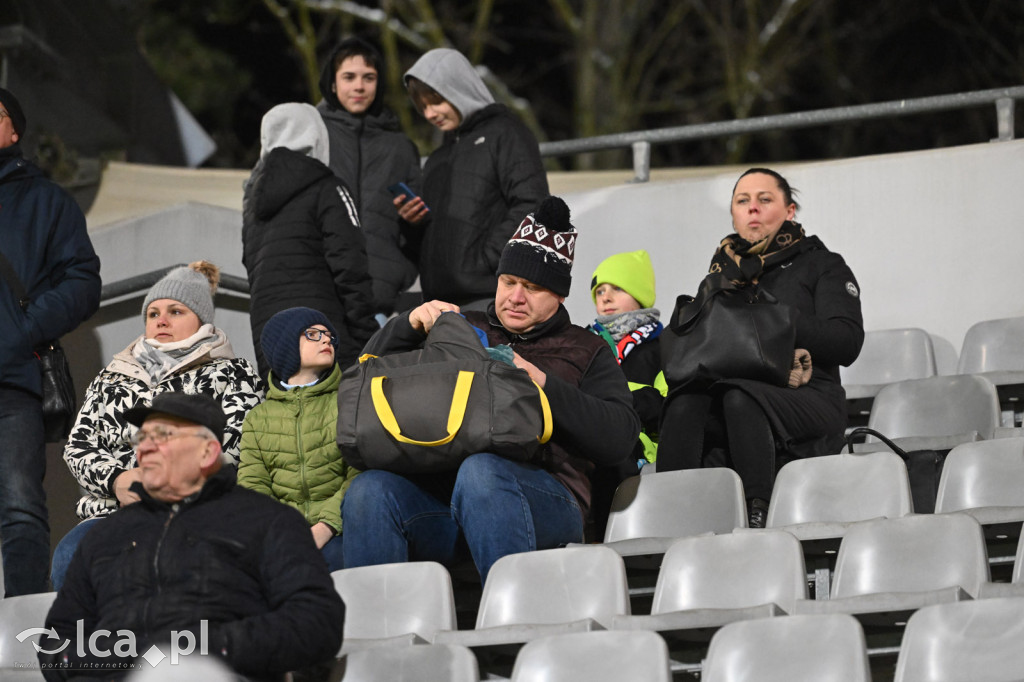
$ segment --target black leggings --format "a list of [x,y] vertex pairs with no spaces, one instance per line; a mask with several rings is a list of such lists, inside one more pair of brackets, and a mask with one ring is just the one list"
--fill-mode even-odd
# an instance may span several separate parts
[[[725,465],[733,468],[741,478],[747,499],[759,498],[768,501],[770,497],[775,475],[775,441],[769,420],[757,402],[741,389],[729,389],[720,394],[681,394],[670,397],[663,409],[657,460],[657,472]],[[719,450],[725,458],[716,462]]]

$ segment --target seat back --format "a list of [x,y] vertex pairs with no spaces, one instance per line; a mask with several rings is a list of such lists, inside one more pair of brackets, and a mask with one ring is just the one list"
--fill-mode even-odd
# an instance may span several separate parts
[[662,472],[628,478],[619,485],[614,495],[604,538],[605,542],[644,537],[685,537],[709,532],[724,533],[747,526],[746,509],[742,483],[735,471],[727,468],[698,469]]
[[653,614],[703,608],[741,608],[773,603],[791,614],[795,600],[807,598],[806,568],[800,542],[792,535],[783,531],[764,530],[760,531],[740,531],[732,534],[693,537],[676,540],[665,554],[658,576],[652,607]]
[[484,586],[475,628],[520,624],[551,624],[591,618],[609,628],[613,616],[631,614],[625,568],[622,558],[614,550],[598,545],[584,545],[555,549],[534,551],[504,556],[494,563]]
[[980,523],[966,514],[923,514],[858,523],[851,527],[843,539],[837,557],[832,592],[833,598],[888,592],[919,592],[959,586],[973,597],[978,596],[981,585],[990,578],[984,537]]
[[32,644],[36,643],[48,650],[56,650],[63,642],[51,637],[41,638],[37,635],[26,638],[19,643],[17,637],[22,631],[32,628],[43,628],[50,608],[56,596],[55,592],[0,598],[0,669],[14,669],[16,664],[34,663],[37,659],[37,653]]
[[478,664],[473,652],[465,646],[444,644],[431,644],[399,647],[377,647],[352,652],[335,662],[330,679],[342,682],[419,682],[423,680],[444,680],[448,682],[478,682],[480,678]]
[[957,602],[924,607],[915,612],[908,620],[901,644],[894,682],[958,682],[962,680],[983,680],[987,682],[1008,682],[1021,680],[1024,675],[1024,606],[1019,596]]
[[958,371],[963,374],[1008,370],[1024,370],[1024,345],[1021,341],[1024,336],[1024,317],[1009,318],[978,322],[970,327],[965,336],[959,359]]
[[716,632],[711,641],[701,676],[702,682],[791,682],[798,680],[821,682],[871,682],[864,632],[855,617],[845,614],[789,616],[736,622],[726,625]]
[[891,438],[918,436],[951,436],[975,431],[984,439],[991,438],[994,430],[1002,422],[996,387],[985,377],[973,375],[955,375],[903,381],[884,386],[875,398],[868,425]]
[[936,501],[936,512],[946,512],[983,507],[1008,506],[1024,506],[1024,437],[1015,437],[960,444],[953,448],[947,456],[940,479]]
[[899,517],[912,513],[912,500],[907,468],[901,457],[888,451],[862,454],[839,454],[794,460],[784,465],[778,472],[769,506],[767,524],[768,528],[814,522],[827,522],[838,523],[859,521],[882,517]]
[[344,639],[360,639],[381,638],[414,633],[429,641],[437,631],[456,629],[456,616],[453,589],[450,575],[445,567],[435,562],[410,562],[344,569],[332,572],[333,585],[346,604]]
[[935,356],[931,337],[925,330],[917,328],[905,328],[870,331],[866,332],[861,350],[855,362],[848,367],[839,367],[843,386],[888,384],[903,380],[931,377],[937,374]]
[[629,680],[642,680],[646,682],[669,682],[672,678],[668,649],[663,639],[653,631],[636,630],[632,631],[598,631],[551,636],[528,642],[517,655],[511,677],[511,682],[535,682],[541,680],[557,680],[561,682],[621,682]]
[[236,682],[240,677],[218,658],[194,653],[190,655],[172,657],[166,656],[154,665],[144,664],[125,677],[126,682],[193,682],[199,680],[203,682]]

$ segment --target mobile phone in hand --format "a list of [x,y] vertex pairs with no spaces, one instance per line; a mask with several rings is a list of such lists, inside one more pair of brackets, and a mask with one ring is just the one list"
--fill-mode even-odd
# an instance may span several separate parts
[[[406,195],[406,201],[408,201],[418,197],[416,193],[403,182],[399,182],[389,186],[387,189],[391,192],[393,196],[397,197],[401,195]],[[424,207],[428,208],[424,201]]]

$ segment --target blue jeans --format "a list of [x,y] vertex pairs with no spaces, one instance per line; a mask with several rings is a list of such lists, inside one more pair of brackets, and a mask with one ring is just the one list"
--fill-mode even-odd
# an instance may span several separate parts
[[331,572],[344,568],[343,541],[342,536],[335,536],[328,541],[321,549],[321,553],[327,563],[328,569]]
[[414,560],[430,560],[449,565],[458,560],[462,540],[467,544],[483,582],[495,560],[509,554],[556,547],[583,540],[583,522],[581,510],[573,494],[548,472],[534,465],[512,461],[487,452],[467,457],[458,470],[450,500],[440,498],[411,478],[379,470],[365,471],[355,478],[345,495],[342,506],[344,525],[343,538],[346,568]]
[[104,517],[98,517],[82,521],[68,532],[59,542],[54,551],[51,567],[51,581],[54,591],[59,591],[64,581],[70,563],[78,546],[88,530],[96,523],[101,521]]
[[40,398],[26,391],[5,386],[0,388],[0,430],[3,440],[0,450],[0,535],[5,591],[6,597],[48,591],[47,570],[50,540],[47,505],[43,483],[46,466],[44,432]]

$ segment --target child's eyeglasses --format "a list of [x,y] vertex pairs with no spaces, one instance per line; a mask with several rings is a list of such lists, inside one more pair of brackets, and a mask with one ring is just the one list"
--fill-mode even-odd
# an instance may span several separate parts
[[337,341],[329,331],[313,328],[302,331],[305,338],[314,342],[320,341],[325,335],[332,346],[337,346]]

